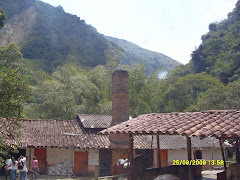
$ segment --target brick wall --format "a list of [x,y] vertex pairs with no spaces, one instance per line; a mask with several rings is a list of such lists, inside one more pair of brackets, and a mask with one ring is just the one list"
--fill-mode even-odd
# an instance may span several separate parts
[[128,82],[129,76],[127,71],[119,70],[115,70],[112,76],[112,126],[120,123],[125,121],[129,119],[129,93],[128,89],[129,87]]

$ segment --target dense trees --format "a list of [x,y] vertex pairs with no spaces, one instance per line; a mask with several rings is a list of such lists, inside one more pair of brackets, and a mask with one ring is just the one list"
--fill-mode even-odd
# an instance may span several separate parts
[[6,19],[5,11],[2,9],[0,9],[0,29],[4,26]]
[[192,60],[191,58],[192,68],[193,72],[198,73],[203,71],[207,73],[217,77],[225,84],[236,80],[239,78],[240,60],[240,52],[239,54],[240,46],[240,19],[238,15],[239,13],[240,5],[239,1],[236,5],[236,7],[233,12],[229,14],[227,19],[219,23],[212,23],[209,27],[210,31],[206,34],[202,36],[202,42],[198,49],[195,50],[192,54]]
[[[158,71],[149,76],[145,76],[145,71],[143,65],[136,65],[134,66],[123,66],[121,67],[129,72],[129,78],[130,87],[129,91],[130,97],[129,101],[130,107],[130,114],[135,117],[141,114],[156,112],[171,112],[198,111],[212,109],[235,109],[239,107],[239,80],[225,85],[216,77],[211,76],[206,73],[191,74],[186,66],[179,67],[172,72],[164,79],[158,79]],[[61,120],[75,118],[76,114],[84,113],[91,114],[111,114],[111,72],[107,66],[100,65],[95,68],[86,70],[87,69],[68,64],[57,69],[51,76],[41,71],[32,76],[33,80],[35,75],[37,78],[37,83],[33,84],[33,93],[30,103],[25,106],[25,114],[30,118],[48,118]]]
[[[60,67],[50,76],[45,74],[41,71],[32,76],[33,92],[30,103],[25,106],[25,112],[28,117],[35,118],[69,119],[74,118],[77,114],[82,113],[105,114],[111,114],[111,73],[112,75],[111,65],[105,66],[100,65],[94,68],[89,70],[69,64]],[[124,67],[129,71],[130,77],[130,98],[131,114],[137,115],[143,112],[151,112],[151,110],[142,110],[145,109],[150,109],[147,101],[143,102],[141,97],[147,96],[146,87],[146,80],[144,67],[140,65],[131,67],[127,66]],[[37,86],[33,83],[37,80]],[[39,78],[40,76],[44,78]]]
[[3,158],[8,152],[16,149],[14,145],[10,145],[5,143],[10,139],[15,138],[19,136],[18,131],[19,130],[18,121],[16,118],[23,116],[22,111],[23,113],[23,106],[27,99],[29,94],[30,90],[27,83],[27,78],[26,69],[23,63],[22,58],[19,47],[14,44],[11,44],[6,47],[0,48],[0,117],[0,121],[1,125],[0,130],[0,149],[1,153],[0,160],[1,164],[3,164]]
[[[102,36],[96,35],[96,31],[88,26],[82,21],[79,26],[83,32],[87,33],[87,37],[82,37],[88,42],[96,36],[100,39],[92,44],[77,46],[70,44],[79,37],[71,36],[70,40],[61,33],[55,34],[60,24],[57,24],[56,27],[44,26],[45,23],[49,24],[63,16],[64,12],[59,6],[57,12],[48,5],[48,10],[43,8],[43,4],[39,3],[38,11],[50,15],[53,19],[47,19],[46,16],[39,17],[37,22],[42,24],[41,33],[46,32],[45,28],[53,35],[63,35],[62,38],[56,38],[42,39],[43,33],[33,39],[27,39],[33,43],[42,43],[46,47],[29,50],[27,47],[32,48],[31,43],[22,44],[23,47],[27,48],[26,55],[32,56],[34,54],[44,55],[46,49],[51,49],[51,56],[45,57],[49,61],[35,60],[36,64],[47,63],[47,67],[52,69],[47,72],[42,70],[30,72],[31,76],[28,80],[31,84],[32,92],[31,97],[24,106],[24,114],[30,118],[73,119],[78,113],[111,114],[111,75],[114,69],[126,69],[129,73],[130,81],[130,113],[133,117],[141,114],[154,112],[193,111],[198,111],[212,109],[239,109],[239,102],[240,50],[240,33],[239,2],[233,12],[229,14],[228,19],[218,23],[211,23],[209,26],[209,32],[202,36],[202,42],[200,46],[193,51],[191,61],[186,65],[179,66],[170,72],[165,79],[158,79],[158,70],[147,76],[144,66],[139,64],[128,65],[120,66],[123,50],[119,48],[106,49],[105,45],[115,47],[116,44],[108,43],[101,47]],[[24,89],[26,80],[20,72],[27,73],[24,71],[11,71],[12,66],[8,66],[14,58],[2,61],[1,72],[6,74],[5,70],[9,70],[8,80],[2,74],[1,81],[7,89],[7,82],[14,82],[9,84],[9,91],[3,88],[2,91],[14,94],[13,97],[6,95],[9,99],[5,98],[6,102],[10,105],[17,102],[17,106],[12,105],[17,111],[8,111],[3,109],[2,115],[20,116],[20,113],[24,100],[22,95],[12,93],[13,85],[27,94],[28,88]],[[0,52],[4,52],[8,49],[14,49],[16,59],[21,59],[18,48],[12,45],[7,48],[3,48]],[[75,57],[75,52],[74,48],[80,48],[86,54],[79,59]],[[95,59],[93,64],[89,57],[95,53],[102,63],[96,63]],[[97,52],[93,51],[93,47],[99,49],[104,48],[104,53]],[[65,44],[69,47],[74,47],[73,49],[55,45]],[[18,78],[22,83],[15,84],[14,78]],[[79,18],[71,16],[72,20],[69,22],[75,22]],[[59,55],[58,51],[64,52],[64,64],[62,59],[63,55]],[[70,17],[65,17],[62,21],[67,22]],[[40,31],[36,26],[32,33]],[[93,67],[85,67],[86,63],[90,63]],[[67,31],[71,31],[71,28],[65,27]],[[16,97],[20,98],[18,102],[14,99]],[[17,73],[10,77],[11,72]],[[91,32],[84,32],[90,29]],[[50,44],[56,41],[56,44]],[[29,63],[29,60],[24,61]]]
[[164,93],[164,104],[162,108],[165,112],[175,112],[180,111],[180,112],[184,111],[190,106],[196,103],[199,93],[206,91],[208,89],[221,86],[222,84],[216,77],[212,77],[208,75],[205,73],[198,73],[200,74],[189,75],[182,77],[178,78],[178,80],[169,86],[169,88]]
[[0,106],[0,117],[20,117],[22,112],[23,104],[25,103],[29,93],[29,89],[26,81],[27,79],[26,69],[23,63],[22,58],[19,47],[14,44],[10,44],[10,45],[6,47],[2,47],[0,50],[0,99],[1,97]]
[[240,84],[240,80],[233,82],[225,86],[217,86],[213,88],[209,89],[205,92],[200,93],[197,103],[191,107],[189,107],[189,110],[194,111],[206,110],[223,109],[239,109],[240,105],[240,90],[239,86]]

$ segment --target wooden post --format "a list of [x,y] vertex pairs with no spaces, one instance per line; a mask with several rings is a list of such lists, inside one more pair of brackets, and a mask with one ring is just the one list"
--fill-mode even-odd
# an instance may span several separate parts
[[132,162],[134,158],[133,147],[133,141],[134,141],[132,133],[130,133],[129,136],[129,158],[130,162]]
[[[129,135],[129,152],[128,157],[129,155],[130,165],[133,161],[134,157],[133,149],[134,145],[133,143],[134,143],[133,135],[131,132]],[[127,179],[129,180],[133,180],[131,176],[132,176],[131,173],[131,169],[129,173],[130,173],[130,174]]]
[[236,159],[236,163],[240,164],[238,163],[240,163],[240,159],[239,148],[239,142],[240,141],[236,140],[235,147]]
[[[190,163],[192,159],[192,153],[191,142],[191,138],[187,136],[186,135],[187,143],[187,151],[189,164],[190,164]],[[189,176],[189,180],[193,180],[193,175],[192,166],[191,165],[188,165]]]
[[157,139],[157,167],[161,169],[161,161],[160,152],[160,148],[159,135],[156,135]]
[[29,168],[32,169],[32,165],[31,160],[32,159],[31,154],[31,148],[32,150],[31,146],[30,148],[29,161]]
[[94,180],[98,180],[99,172],[99,165],[97,163],[95,166],[94,176]]
[[224,162],[224,168],[226,172],[227,167],[226,166],[226,162],[224,154],[224,152],[221,139],[219,139],[220,146],[221,150],[222,158]]

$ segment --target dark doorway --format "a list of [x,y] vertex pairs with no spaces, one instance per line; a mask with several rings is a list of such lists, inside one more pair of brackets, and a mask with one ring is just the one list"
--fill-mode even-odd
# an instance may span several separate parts
[[136,155],[143,154],[147,161],[148,167],[153,167],[153,150],[151,149],[137,149],[135,150],[136,154]]
[[112,150],[110,149],[100,149],[99,154],[99,176],[104,176],[111,175],[112,163]]
[[10,155],[14,157],[16,160],[22,155],[26,157],[26,149],[18,149],[19,152],[17,153],[11,153]]
[[202,159],[202,152],[200,150],[196,150],[195,153],[196,159]]

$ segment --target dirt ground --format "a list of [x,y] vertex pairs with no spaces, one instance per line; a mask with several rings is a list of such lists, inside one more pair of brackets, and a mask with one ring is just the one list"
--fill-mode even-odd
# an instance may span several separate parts
[[215,179],[217,179],[217,173],[224,171],[225,170],[204,170],[206,171],[202,171],[202,176],[206,178]]
[[[52,179],[57,180],[72,180],[76,179],[81,180],[94,180],[94,178],[92,177],[78,177],[70,178],[63,176],[53,176],[43,175],[39,175],[37,178],[37,180],[54,180]],[[5,180],[5,177],[4,176],[0,176],[0,180]],[[28,179],[30,180],[32,179],[30,174],[29,176],[28,174]],[[17,177],[17,180],[20,178],[18,177]]]
[[[64,180],[62,179],[67,180],[72,180],[76,179],[81,180],[94,180],[94,177],[76,177],[70,178],[63,176],[52,176],[44,175],[40,175],[36,178],[39,180]],[[213,180],[217,179],[217,173],[223,171],[221,170],[204,170],[206,171],[202,171],[203,180]],[[5,177],[4,176],[0,176],[0,180],[5,180]],[[31,178],[31,174],[28,174],[28,179],[30,180]],[[119,180],[126,180],[126,178],[122,178],[120,179],[119,177]]]
[[59,180],[65,179],[63,180],[71,180],[75,179],[82,180],[94,180],[94,178],[92,177],[78,177],[70,178],[63,176],[52,176],[44,175],[40,175],[40,176],[36,178],[39,180],[45,180],[52,179],[50,180],[54,179]]

